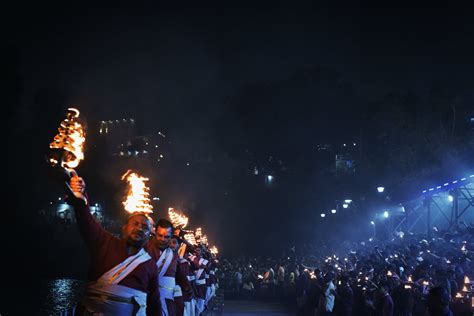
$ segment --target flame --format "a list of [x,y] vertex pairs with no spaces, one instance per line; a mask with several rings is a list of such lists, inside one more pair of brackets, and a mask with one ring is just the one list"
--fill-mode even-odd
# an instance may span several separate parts
[[195,235],[196,239],[200,239],[202,236],[202,228],[200,227],[199,226],[196,230],[196,231]]
[[428,286],[429,284],[429,282],[428,281],[424,281],[421,283],[425,286]]
[[461,293],[458,292],[455,297],[458,298],[463,298],[463,295],[462,297]]
[[123,203],[125,210],[130,213],[140,212],[141,213],[151,214],[153,212],[153,208],[150,203],[149,194],[149,188],[144,183],[150,179],[142,177],[135,173],[129,170],[122,176],[122,180],[126,180],[129,184],[128,193],[126,199]]
[[408,282],[412,283],[413,281],[412,280],[412,276],[409,276],[408,278]]
[[184,234],[184,239],[193,245],[197,245],[197,244],[194,234],[191,232]]
[[78,120],[80,112],[74,108],[68,108],[66,118],[60,124],[58,131],[59,132],[54,138],[53,142],[48,146],[52,149],[64,149],[68,154],[63,156],[61,163],[55,158],[51,157],[49,161],[54,166],[60,163],[61,167],[71,169],[75,168],[79,165],[80,161],[84,159],[84,154],[83,150],[85,139],[85,132],[84,127]]
[[393,275],[391,271],[388,271],[387,274],[387,276],[392,276]]
[[463,292],[468,292],[469,291],[466,285],[464,285],[462,289]]
[[470,284],[470,280],[468,276],[465,276],[464,280],[464,284]]
[[218,249],[215,245],[211,247],[210,250],[211,254],[216,255],[218,254]]
[[205,235],[203,235],[200,240],[202,244],[207,245],[208,245],[208,243],[207,236]]
[[173,208],[169,208],[168,211],[169,216],[172,223],[175,228],[180,228],[182,229],[186,227],[188,223],[188,217],[175,211]]

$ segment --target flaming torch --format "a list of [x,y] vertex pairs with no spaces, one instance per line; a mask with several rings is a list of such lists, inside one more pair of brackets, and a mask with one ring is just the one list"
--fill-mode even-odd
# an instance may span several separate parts
[[196,229],[195,236],[196,240],[200,240],[202,236],[202,229],[203,228],[199,227]]
[[193,245],[197,245],[197,244],[194,234],[191,232],[189,232],[184,235],[184,239],[189,242],[189,243]]
[[86,133],[85,130],[85,124],[79,119],[80,111],[74,108],[68,108],[65,119],[60,124],[57,134],[49,146],[50,150],[47,156],[47,161],[55,170],[59,170],[58,174],[60,174],[62,179],[68,184],[70,178],[75,171],[74,170],[84,158],[84,146]]
[[205,235],[203,235],[200,240],[201,244],[205,245],[206,247],[208,244],[207,236]]
[[211,247],[210,250],[211,254],[215,255],[214,256],[218,254],[218,249],[215,245]]
[[171,222],[175,228],[179,228],[181,230],[185,228],[187,226],[188,222],[188,217],[175,211],[173,208],[169,208],[168,211],[169,217]]
[[126,199],[123,203],[125,210],[130,213],[136,213],[134,212],[143,213],[149,215],[153,212],[153,208],[150,202],[149,193],[149,189],[144,183],[150,179],[141,176],[129,170],[122,176],[122,180],[126,180],[129,184],[128,193]]

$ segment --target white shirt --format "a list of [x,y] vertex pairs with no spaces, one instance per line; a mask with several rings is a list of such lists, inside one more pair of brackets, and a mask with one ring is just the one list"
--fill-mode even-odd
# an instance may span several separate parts
[[325,305],[326,311],[331,312],[333,311],[335,299],[335,295],[332,292],[332,290],[335,290],[335,286],[331,280],[327,285],[327,287],[325,291]]

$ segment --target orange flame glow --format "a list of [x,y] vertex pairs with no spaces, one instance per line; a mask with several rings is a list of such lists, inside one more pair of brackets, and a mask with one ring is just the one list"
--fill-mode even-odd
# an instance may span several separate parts
[[173,208],[169,208],[168,211],[169,217],[171,222],[175,228],[180,228],[182,229],[186,227],[188,223],[188,217],[180,213],[176,212]]
[[184,239],[193,245],[197,245],[197,244],[194,234],[191,232],[184,234]]
[[202,234],[202,229],[203,228],[199,227],[196,229],[195,238],[199,240],[200,238],[201,240]]
[[210,248],[210,252],[214,255],[217,255],[218,253],[218,249],[215,245]]
[[50,163],[54,166],[59,164],[64,168],[71,169],[75,168],[79,165],[80,161],[84,159],[84,154],[83,150],[85,139],[85,134],[84,127],[78,120],[80,112],[74,108],[68,108],[66,118],[61,123],[58,129],[58,133],[54,138],[53,142],[51,142],[49,147],[52,149],[64,149],[69,154],[63,157],[63,161],[59,162],[54,158],[50,158]]
[[153,212],[153,208],[150,203],[149,194],[149,188],[144,183],[150,179],[142,177],[135,173],[129,170],[122,176],[122,180],[126,180],[129,184],[128,193],[126,199],[123,203],[125,210],[130,213],[140,212],[141,213],[151,214]]

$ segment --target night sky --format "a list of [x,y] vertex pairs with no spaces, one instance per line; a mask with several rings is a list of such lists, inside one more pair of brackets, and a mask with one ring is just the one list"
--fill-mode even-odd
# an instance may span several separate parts
[[[32,214],[60,191],[48,177],[43,157],[67,106],[76,105],[91,124],[98,121],[134,117],[140,133],[147,134],[162,130],[173,143],[172,156],[148,175],[154,183],[153,189],[162,199],[156,210],[157,214],[174,205],[182,206],[196,224],[201,224],[225,254],[258,253],[262,244],[275,245],[268,252],[275,253],[291,244],[322,237],[311,229],[320,222],[320,208],[330,208],[335,196],[326,186],[324,164],[314,150],[319,143],[335,144],[358,142],[371,133],[366,124],[373,105],[392,93],[417,96],[422,99],[436,91],[447,100],[456,101],[461,113],[472,112],[474,79],[474,12],[470,7],[444,3],[450,7],[430,8],[423,6],[382,8],[353,2],[350,6],[336,1],[330,6],[288,1],[245,7],[240,3],[202,7],[157,4],[137,5],[130,2],[113,8],[88,6],[82,2],[53,4],[43,2],[6,8],[8,19],[4,64],[7,87],[6,111],[8,119],[8,181],[15,218],[28,226],[23,242],[35,237],[36,225],[29,222]],[[90,195],[116,194],[117,185],[105,176],[89,184]],[[264,178],[251,176],[254,166],[269,166],[276,179],[273,187],[264,185]],[[103,168],[87,161],[83,175],[91,175]],[[429,108],[422,108],[425,114],[431,116]],[[372,151],[368,144],[363,151]]]

